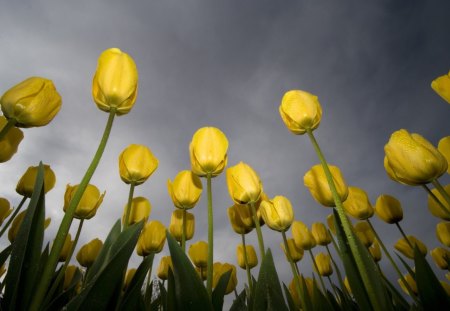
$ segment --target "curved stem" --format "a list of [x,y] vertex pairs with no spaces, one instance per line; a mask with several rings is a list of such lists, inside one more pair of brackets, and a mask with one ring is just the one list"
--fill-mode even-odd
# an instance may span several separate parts
[[445,206],[443,202],[441,202],[437,196],[433,193],[427,185],[422,185],[422,186],[427,192],[430,196],[439,206],[444,213],[448,215],[446,216],[450,216],[450,209]]
[[305,300],[302,294],[305,292],[302,289],[301,284],[299,278],[298,272],[295,265],[291,255],[286,236],[285,231],[281,231],[282,236],[285,250],[286,256],[291,267],[292,273],[293,273],[293,277],[295,281],[296,289],[298,297],[301,297],[302,302],[306,301]]
[[207,291],[210,298],[212,297],[212,288],[213,266],[213,217],[212,194],[212,188],[211,181],[212,177],[210,173],[207,176],[207,195],[208,203],[207,207],[208,211],[208,253],[207,276]]
[[312,262],[319,277],[319,278],[323,292],[324,293],[326,293],[326,289],[322,276],[319,271],[318,267],[313,254],[311,249],[308,250],[308,251],[311,257]]
[[328,245],[325,245],[326,249],[336,272],[337,277],[339,282],[340,287],[343,288],[344,288],[344,284],[341,273],[330,251]]
[[400,222],[397,222],[395,223],[401,234],[405,240],[411,248],[411,249],[415,249],[414,248],[410,241],[407,237],[405,233],[401,227],[399,223]]
[[56,235],[55,240],[50,253],[41,277],[36,287],[36,291],[30,305],[30,311],[37,311],[41,305],[58,262],[58,258],[69,230],[77,206],[80,201],[83,194],[99,163],[109,137],[115,115],[116,109],[112,108],[110,111],[108,120],[101,141],[90,165],[87,170],[72,199],[69,204]]
[[[436,179],[432,181],[433,186],[434,185],[441,195],[446,201],[449,205],[450,207],[450,196],[437,179]],[[448,211],[447,207],[446,210]]]
[[0,140],[2,140],[6,135],[12,127],[14,127],[17,122],[15,119],[8,119],[7,123],[6,124],[0,131]]
[[124,222],[123,226],[123,230],[124,230],[129,226],[130,220],[131,210],[132,202],[134,194],[135,183],[133,181],[130,185],[128,200],[126,210]]
[[186,252],[185,248],[186,240],[186,225],[187,227],[186,218],[186,211],[184,208],[182,211],[182,232],[181,247],[184,253],[185,252]]
[[0,237],[1,237],[10,225],[19,212],[26,200],[28,198],[24,196],[20,202],[18,206],[13,213],[9,218],[5,225],[3,227],[0,232]]
[[250,290],[250,295],[253,291],[252,290],[253,286],[252,285],[252,281],[249,264],[248,263],[248,258],[246,248],[245,238],[245,234],[242,233],[241,235],[243,248],[244,258],[246,270],[248,281],[249,288]]
[[261,258],[261,262],[264,259],[265,253],[264,241],[263,238],[259,221],[254,204],[255,203],[250,203],[253,220],[254,223],[256,228],[259,246]]

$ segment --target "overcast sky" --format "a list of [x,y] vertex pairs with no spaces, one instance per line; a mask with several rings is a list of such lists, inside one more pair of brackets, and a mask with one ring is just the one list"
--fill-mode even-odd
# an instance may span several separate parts
[[[48,194],[46,212],[53,220],[45,236],[50,240],[56,232],[62,215],[63,198],[66,185],[79,183],[95,152],[108,116],[93,104],[91,92],[92,79],[100,52],[116,46],[134,57],[139,73],[139,94],[135,105],[129,114],[116,118],[104,156],[91,182],[107,194],[95,218],[85,223],[79,245],[97,237],[104,240],[112,224],[120,217],[128,195],[128,187],[119,178],[117,158],[121,151],[131,143],[143,144],[149,147],[159,160],[159,167],[147,182],[136,188],[135,195],[147,197],[153,205],[151,219],[157,219],[168,225],[173,207],[166,188],[166,181],[190,166],[188,146],[194,132],[202,126],[216,126],[225,133],[229,140],[228,165],[244,161],[258,171],[268,196],[283,195],[289,198],[295,208],[295,217],[307,224],[324,220],[331,210],[318,205],[303,185],[303,174],[319,162],[307,137],[291,135],[279,116],[278,108],[283,94],[290,89],[306,90],[318,96],[323,108],[322,122],[315,134],[329,162],[340,167],[348,184],[360,187],[367,191],[373,204],[381,193],[393,194],[403,203],[405,218],[402,224],[407,233],[419,236],[431,249],[439,245],[433,232],[439,220],[428,214],[426,193],[422,189],[403,186],[390,180],[383,169],[384,146],[393,132],[401,128],[421,134],[436,145],[439,139],[450,134],[449,105],[432,91],[430,84],[433,79],[448,72],[450,65],[449,19],[450,1],[432,1],[358,1],[118,1],[0,0],[0,94],[30,76],[41,76],[53,80],[63,99],[62,110],[47,127],[24,129],[25,137],[13,159],[0,165],[0,195],[17,205],[21,198],[15,193],[16,183],[27,167],[42,161],[52,167],[57,177],[56,187]],[[215,231],[215,260],[235,263],[235,249],[240,240],[229,225],[226,210],[232,204],[223,174],[213,180]],[[279,249],[281,235],[264,227],[263,234],[267,245],[273,249],[280,278],[288,284],[292,274]],[[206,192],[193,211],[196,217],[196,233],[193,241],[206,240]],[[373,222],[389,247],[401,236],[394,228],[374,218]],[[299,266],[307,275],[311,273],[310,261],[307,257]],[[238,290],[242,290],[246,274],[240,269]],[[384,269],[396,280],[392,269],[383,258]],[[256,232],[247,236],[257,249]],[[137,266],[139,259],[134,254],[131,266]],[[450,182],[447,174],[442,179],[443,184]],[[156,256],[154,272],[160,261]]]

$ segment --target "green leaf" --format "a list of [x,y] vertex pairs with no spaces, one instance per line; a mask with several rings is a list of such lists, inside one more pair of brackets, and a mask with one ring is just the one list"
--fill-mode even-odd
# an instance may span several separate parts
[[397,252],[396,254],[397,256],[402,263],[405,268],[412,277],[415,278],[415,273],[414,271],[402,257],[403,256],[400,256]]
[[[337,301],[335,296],[329,291],[327,291],[327,296],[328,300],[331,305],[333,309],[333,310],[340,311],[342,309],[338,301]],[[335,287],[337,286],[332,285]]]
[[168,285],[166,301],[164,302],[165,308],[165,310],[170,311],[174,311],[178,310],[177,307],[177,303],[175,286],[175,282],[174,275],[171,268],[169,266],[168,273]]
[[288,306],[290,311],[296,311],[301,307],[296,305],[289,290],[283,282],[283,287],[287,302],[288,302]]
[[223,306],[224,298],[228,283],[231,276],[232,270],[229,270],[221,276],[213,292],[212,293],[212,301],[213,307],[215,311],[219,311],[222,310]]
[[73,277],[71,282],[66,290],[62,292],[57,296],[54,299],[49,305],[44,308],[44,310],[49,311],[56,310],[60,310],[69,302],[72,297],[76,295],[76,287],[81,280],[82,279],[82,275],[81,270],[77,269],[74,276]]
[[4,264],[10,255],[11,254],[12,246],[13,245],[8,245],[0,254],[0,267]]
[[213,308],[207,292],[195,269],[186,255],[182,250],[170,233],[166,232],[173,267],[174,285],[177,310],[213,310]]
[[44,183],[44,169],[41,161],[39,165],[33,192],[27,211],[17,234],[16,239],[12,246],[11,256],[7,273],[5,280],[5,294],[3,302],[7,310],[26,310],[31,299],[31,296],[34,292],[34,286],[37,279],[38,281],[38,272],[44,233],[45,204]]
[[246,305],[245,300],[246,302],[246,292],[244,289],[233,302],[233,303],[229,311],[245,311],[249,310]]
[[383,275],[383,280],[386,288],[387,288],[390,295],[392,299],[393,305],[397,306],[396,307],[396,310],[405,310],[405,311],[410,309],[409,303],[405,300],[402,294],[398,292],[398,291],[388,279],[384,276]]
[[318,288],[316,280],[314,278],[313,285],[313,292],[312,303],[314,307],[314,310],[321,311],[326,311],[334,309],[327,299],[323,294]]

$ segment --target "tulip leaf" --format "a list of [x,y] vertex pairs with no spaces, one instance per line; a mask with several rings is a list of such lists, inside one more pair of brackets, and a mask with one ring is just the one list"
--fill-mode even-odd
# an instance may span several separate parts
[[450,304],[449,297],[445,291],[425,258],[420,252],[416,246],[414,247],[415,275],[416,279],[417,287],[422,304],[423,310],[450,310]]
[[12,246],[12,245],[10,245],[4,249],[0,254],[0,266],[2,266],[6,261],[10,255],[11,254]]
[[247,295],[245,289],[244,289],[233,302],[233,303],[229,311],[246,311],[250,309],[246,306],[246,297]]
[[[68,311],[77,310],[106,310],[113,300],[118,299],[113,295],[121,288],[123,279],[129,259],[136,245],[138,237],[143,226],[143,221],[128,227],[121,232],[117,237],[108,247],[105,251],[107,255],[101,258],[97,258],[96,262],[101,259],[106,261],[99,264],[100,268],[90,281],[86,284],[84,289],[66,307]],[[114,227],[110,234],[115,235]]]
[[410,309],[409,303],[408,303],[393,285],[387,278],[383,276],[383,279],[385,286],[388,290],[388,292],[391,297],[392,302],[395,307],[396,310],[406,311]]
[[262,261],[260,269],[256,286],[255,294],[253,302],[253,310],[277,310],[281,311],[284,310],[288,310],[284,300],[280,284],[277,273],[275,268],[271,251],[268,249]]
[[39,264],[43,242],[44,232],[45,205],[44,182],[44,169],[41,161],[39,165],[32,196],[27,210],[12,247],[8,270],[5,279],[5,294],[2,302],[6,310],[24,310],[28,309],[28,304],[34,291],[35,282],[39,279],[37,274],[39,269]]
[[318,288],[316,280],[314,279],[313,283],[312,298],[312,303],[314,307],[314,310],[321,311],[325,311],[332,310],[333,308],[326,297]]
[[[338,311],[343,309],[346,310],[340,306],[338,301],[337,301],[335,296],[329,291],[327,291],[327,297],[329,302],[332,307],[332,309]],[[337,286],[332,285],[335,287]]]
[[214,310],[218,311],[222,310],[223,306],[224,298],[227,287],[231,276],[232,270],[229,270],[221,276],[213,292],[212,293],[212,302]]
[[294,311],[298,310],[300,306],[296,306],[296,305],[289,290],[283,282],[283,287],[286,298],[288,305],[290,311]]
[[175,311],[177,310],[176,306],[176,302],[175,283],[174,275],[171,268],[169,266],[168,273],[168,280],[167,278],[168,283],[167,294],[166,299],[164,303],[165,307],[165,310],[170,311]]
[[166,233],[173,266],[174,286],[176,302],[176,310],[213,310],[208,294],[196,271],[192,265],[189,259],[177,243],[175,239],[171,236],[169,232]]
[[396,253],[397,256],[402,263],[405,268],[412,277],[415,278],[415,273],[414,271],[398,253]]
[[65,290],[56,297],[53,300],[49,305],[44,308],[45,311],[57,310],[61,310],[70,300],[75,294],[76,296],[76,287],[81,280],[82,279],[82,275],[81,270],[77,269],[67,289]]

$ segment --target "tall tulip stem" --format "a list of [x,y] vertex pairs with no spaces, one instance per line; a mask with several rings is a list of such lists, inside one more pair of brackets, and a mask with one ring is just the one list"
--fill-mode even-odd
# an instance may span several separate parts
[[36,291],[31,302],[30,307],[30,311],[37,311],[40,307],[44,298],[58,262],[58,258],[63,246],[72,222],[76,208],[81,199],[83,194],[99,163],[106,146],[112,127],[116,111],[116,108],[111,108],[108,119],[101,141],[91,163],[86,172],[73,197],[68,206],[57,233],[46,264],[39,282],[36,287]]
[[[448,215],[446,216],[450,216],[450,209],[443,204],[439,199],[430,189],[427,185],[422,185],[422,186],[427,192],[430,196],[439,206],[444,213]],[[450,207],[450,204],[449,205]]]
[[[147,282],[145,288],[146,288],[144,296],[144,301],[145,301],[147,306],[150,305],[151,299],[151,291],[150,293],[151,287],[150,289],[151,281],[151,277],[153,262],[154,258],[154,254],[150,254],[149,256],[151,256],[151,260],[150,267],[148,273]],[[143,259],[144,261],[146,257],[143,257]]]
[[130,185],[128,200],[126,210],[124,222],[123,227],[124,230],[129,226],[131,210],[132,201],[134,194],[135,183],[134,185],[133,181]]
[[[328,245],[325,245],[327,251],[332,263],[338,279],[340,287],[343,288],[344,288],[344,284],[342,276],[338,266],[337,265],[329,249]],[[334,287],[333,288],[334,290]]]
[[398,229],[405,240],[411,248],[411,249],[415,249],[414,248],[410,241],[403,230],[399,223],[400,222],[397,222],[395,223]]
[[6,135],[12,127],[14,127],[17,122],[15,119],[8,119],[8,120],[6,124],[0,131],[0,140],[2,140]]
[[186,226],[187,228],[186,219],[186,213],[187,213],[185,209],[183,209],[182,214],[182,232],[181,247],[184,253],[185,251],[186,253],[185,247],[186,249],[185,243],[186,245]]
[[247,275],[249,288],[250,290],[250,296],[253,291],[252,288],[253,288],[252,284],[252,280],[250,270],[250,268],[248,264],[248,259],[246,247],[245,238],[245,234],[242,233],[241,235],[244,254],[244,258]]
[[13,213],[9,218],[8,220],[3,227],[0,232],[0,237],[2,236],[9,226],[14,219],[17,215],[25,202],[27,198],[27,197],[24,196],[19,204]]
[[213,217],[212,194],[212,188],[211,181],[212,177],[209,172],[207,175],[207,196],[208,202],[207,206],[208,212],[208,252],[207,275],[207,290],[209,297],[212,297],[212,289],[213,267]]
[[450,206],[450,196],[444,188],[437,179],[436,179],[432,181],[432,183],[436,188],[442,196],[446,201],[449,206]]
[[263,259],[265,255],[265,251],[264,242],[263,238],[259,221],[254,204],[255,203],[250,203],[251,210],[253,219],[253,221],[255,224],[256,229],[257,233],[258,240],[261,258],[261,260]]

